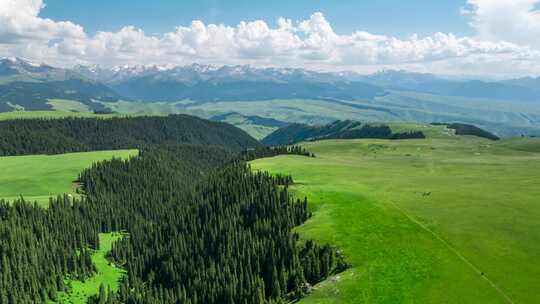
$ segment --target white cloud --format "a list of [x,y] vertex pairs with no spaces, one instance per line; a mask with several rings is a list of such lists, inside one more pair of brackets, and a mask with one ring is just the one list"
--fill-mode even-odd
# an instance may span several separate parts
[[521,45],[526,45],[540,47],[540,11],[535,9],[535,6],[539,4],[540,0],[468,0],[468,7],[463,10],[464,14],[472,18],[471,25],[477,30],[480,37],[486,39],[497,41],[502,40],[515,43]]
[[[60,22],[42,18],[38,15],[44,4],[41,0],[0,0],[0,56],[20,56],[64,66],[85,63],[108,65],[139,64],[186,64],[194,62],[220,64],[250,64],[262,66],[291,66],[317,69],[370,71],[382,68],[402,68],[443,73],[474,74],[488,73],[506,75],[540,73],[540,52],[533,43],[523,44],[515,32],[538,39],[538,14],[532,10],[533,5],[540,0],[469,0],[468,14],[474,27],[478,30],[478,37],[459,37],[449,33],[436,33],[427,37],[414,36],[404,39],[359,31],[344,35],[337,34],[323,14],[319,12],[313,14],[309,19],[297,22],[282,18],[278,19],[276,28],[260,20],[240,23],[236,26],[206,24],[202,21],[193,21],[189,26],[179,26],[173,31],[158,35],[146,33],[142,30],[129,25],[116,32],[99,32],[94,35],[87,35],[82,27],[71,22]],[[527,20],[508,29],[509,20],[519,17]],[[498,21],[503,10],[511,10],[511,17],[506,21]],[[521,3],[515,6],[509,2]],[[502,33],[500,27],[508,30]]]
[[38,15],[40,11],[44,6],[41,0],[0,0],[0,40],[4,43],[15,43],[22,40],[48,40],[52,38],[68,39],[75,38],[84,38],[85,34],[81,26],[76,25],[70,22],[56,22],[52,20],[40,18]]

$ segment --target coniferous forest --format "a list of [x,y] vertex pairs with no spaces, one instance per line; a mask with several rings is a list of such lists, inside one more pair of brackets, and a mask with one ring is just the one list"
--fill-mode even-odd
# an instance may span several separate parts
[[[220,141],[202,146],[199,142],[178,144],[169,140],[159,143],[154,141],[135,143],[142,146],[139,156],[126,160],[114,159],[98,163],[80,173],[79,179],[84,195],[80,200],[62,196],[51,199],[49,208],[44,209],[22,199],[15,202],[0,202],[0,303],[41,303],[56,299],[58,292],[69,288],[65,283],[66,278],[85,280],[96,271],[90,257],[91,250],[99,247],[98,233],[119,231],[125,233],[123,238],[114,244],[108,259],[128,271],[116,293],[102,289],[99,295],[89,299],[91,303],[286,303],[301,297],[310,290],[310,286],[348,266],[335,248],[300,239],[292,230],[310,217],[306,199],[294,199],[287,191],[293,178],[252,172],[244,160],[246,156],[238,153],[238,143],[247,141],[248,136],[239,135],[231,145]],[[271,153],[311,155],[299,147],[291,149],[277,149]],[[251,154],[264,156],[266,152],[254,152]],[[69,125],[73,120],[58,120]],[[10,151],[18,155],[25,150]],[[59,122],[60,129],[68,127]]]
[[116,117],[108,119],[82,118],[48,119],[20,119],[0,121],[0,156],[32,154],[53,154],[102,150],[140,148],[150,144],[171,144],[182,143],[223,146],[235,151],[239,151],[251,148],[257,148],[261,146],[257,141],[249,136],[243,131],[228,124],[210,121],[187,115],[170,115],[166,117],[145,116],[139,117]]

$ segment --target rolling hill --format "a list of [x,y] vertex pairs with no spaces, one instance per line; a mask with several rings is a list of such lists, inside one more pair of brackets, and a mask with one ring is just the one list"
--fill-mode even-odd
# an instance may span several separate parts
[[0,120],[0,156],[6,156],[36,154],[58,154],[72,152],[79,152],[120,149],[138,149],[155,145],[167,145],[190,144],[219,146],[232,151],[239,151],[261,147],[260,143],[243,131],[231,125],[218,122],[213,122],[187,115],[171,115],[164,117],[112,117],[108,119],[103,119],[84,117],[71,117],[52,119],[33,118],[9,120]]
[[359,122],[351,121],[336,121],[326,125],[314,125],[314,126],[299,124],[292,124],[279,129],[270,134],[261,141],[264,145],[273,146],[288,145],[298,143],[304,141],[311,141],[327,139],[351,139],[368,138],[391,139],[425,138],[425,135],[420,131],[412,131],[400,133],[394,133],[389,126],[382,124],[363,124]]

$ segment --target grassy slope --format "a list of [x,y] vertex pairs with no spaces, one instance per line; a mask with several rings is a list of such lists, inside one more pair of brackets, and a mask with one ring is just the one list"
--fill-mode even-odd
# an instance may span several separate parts
[[4,112],[0,113],[0,120],[22,119],[41,118],[49,118],[53,119],[55,118],[78,117],[103,118],[110,118],[115,116],[119,116],[119,114],[96,114],[85,112],[80,112],[48,111],[15,111],[13,112]]
[[337,278],[325,281],[304,303],[509,303],[503,293],[516,303],[536,303],[540,298],[531,290],[540,285],[540,204],[540,153],[536,150],[540,141],[528,140],[525,151],[513,150],[514,143],[503,142],[498,143],[470,137],[451,137],[437,131],[435,138],[424,140],[390,141],[380,140],[326,141],[305,144],[307,148],[316,154],[317,158],[286,156],[257,160],[252,168],[292,174],[298,184],[294,188],[298,195],[307,195],[315,212],[314,217],[298,229],[302,236],[334,244],[343,249],[353,267]]
[[54,110],[58,111],[71,112],[91,112],[90,108],[86,105],[78,101],[71,100],[57,99],[49,99],[47,103],[52,106]]
[[71,286],[71,290],[67,293],[63,292],[58,294],[58,303],[67,303],[82,304],[87,303],[87,299],[91,296],[99,293],[99,288],[102,283],[107,290],[107,286],[110,286],[111,290],[115,291],[118,289],[119,281],[125,273],[125,271],[108,262],[105,255],[111,250],[113,242],[121,238],[123,234],[117,233],[109,233],[105,234],[99,234],[100,244],[100,249],[94,252],[92,256],[92,260],[97,269],[97,273],[95,275],[84,282],[80,281],[67,280],[67,284]]
[[26,200],[36,201],[46,207],[49,197],[65,193],[74,194],[74,187],[73,182],[81,171],[95,162],[114,157],[120,157],[125,158],[137,154],[138,150],[118,150],[116,151],[104,151],[77,153],[62,154],[58,155],[37,155],[5,157],[0,157],[0,198],[11,200],[15,199],[23,195]]

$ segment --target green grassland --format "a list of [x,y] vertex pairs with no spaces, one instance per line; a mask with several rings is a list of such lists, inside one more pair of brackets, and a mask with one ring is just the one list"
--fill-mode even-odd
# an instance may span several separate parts
[[[300,236],[339,246],[352,266],[349,270],[319,284],[311,295],[300,302],[305,304],[317,303],[539,303],[540,298],[535,290],[540,284],[540,164],[540,139],[512,139],[496,142],[468,136],[451,136],[440,128],[425,128],[430,137],[424,140],[334,140],[306,143],[305,147],[316,154],[316,158],[296,156],[281,156],[252,161],[253,169],[292,174],[296,183],[292,190],[300,197],[307,196],[315,216],[298,229]],[[395,128],[407,129],[415,126],[396,125]]]
[[115,112],[128,114],[131,115],[162,115],[175,114],[186,113],[183,109],[185,106],[191,104],[192,102],[188,100],[184,101],[172,102],[136,102],[128,101],[106,102],[101,102],[106,106]]
[[125,271],[107,260],[106,255],[111,249],[114,242],[125,236],[120,233],[99,234],[100,248],[92,254],[92,261],[96,267],[97,273],[93,276],[85,281],[67,280],[67,284],[71,289],[67,292],[58,293],[58,303],[66,304],[70,303],[77,304],[82,304],[87,303],[87,299],[91,296],[99,293],[99,288],[102,283],[105,288],[110,287],[111,291],[116,291],[119,285],[119,281],[125,273]]
[[116,151],[102,151],[64,154],[56,155],[40,155],[20,156],[0,157],[0,198],[11,200],[17,199],[21,196],[30,201],[36,201],[43,206],[47,206],[49,197],[64,194],[70,194],[75,195],[76,186],[74,182],[77,178],[79,173],[85,168],[89,167],[93,163],[98,161],[115,157],[127,158],[138,154],[138,150],[118,150]]
[[58,111],[69,112],[91,112],[90,108],[86,105],[78,101],[71,100],[57,99],[49,99],[47,103],[52,106],[54,110]]
[[4,112],[0,113],[0,120],[27,119],[39,118],[50,119],[58,119],[70,117],[75,117],[98,118],[110,118],[120,116],[119,114],[96,114],[88,112],[80,112],[58,111],[15,111],[11,112]]

